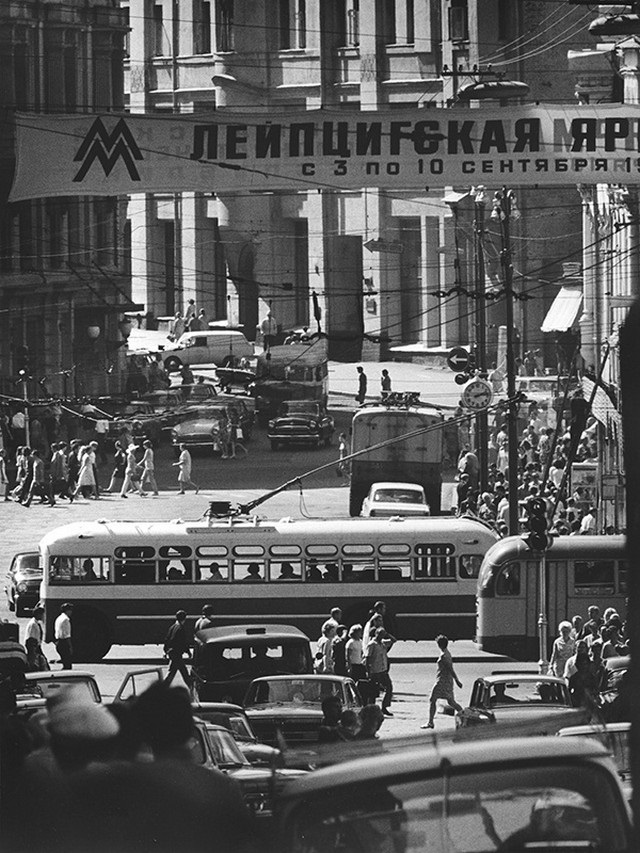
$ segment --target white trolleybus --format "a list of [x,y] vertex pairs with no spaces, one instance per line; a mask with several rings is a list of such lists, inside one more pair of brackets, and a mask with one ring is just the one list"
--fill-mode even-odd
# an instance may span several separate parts
[[506,655],[519,660],[537,660],[539,656],[539,617],[542,612],[547,619],[548,649],[556,635],[559,622],[578,614],[586,618],[589,605],[598,605],[603,613],[608,606],[615,607],[622,618],[626,616],[627,582],[627,567],[624,536],[593,536],[556,536],[545,556],[544,570],[539,556],[531,552],[522,538],[518,536],[503,538],[487,552],[481,568],[478,584],[478,617],[476,641],[484,651]]
[[376,599],[386,600],[394,633],[405,639],[432,639],[441,631],[454,638],[472,638],[475,623],[477,578],[485,552],[498,540],[496,534],[479,521],[461,518],[302,520],[266,521],[253,516],[238,515],[191,522],[83,522],[68,524],[45,535],[40,546],[45,571],[41,591],[46,607],[47,635],[51,639],[53,623],[63,601],[73,602],[74,654],[79,661],[99,661],[114,644],[161,643],[169,618],[179,609],[185,609],[191,619],[199,616],[203,605],[210,602],[214,607],[218,625],[268,622],[293,624],[315,639],[332,606],[342,606],[345,623],[362,622]]

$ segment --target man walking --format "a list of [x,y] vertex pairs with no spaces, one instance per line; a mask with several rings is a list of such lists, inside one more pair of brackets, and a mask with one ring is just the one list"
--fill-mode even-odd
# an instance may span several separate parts
[[368,675],[371,682],[379,688],[383,688],[385,692],[382,702],[382,711],[385,716],[394,716],[389,709],[393,694],[393,685],[389,673],[388,651],[396,641],[384,628],[378,627],[366,650],[366,663]]
[[39,604],[33,608],[32,617],[28,622],[26,626],[25,637],[25,646],[27,654],[28,666],[30,671],[48,671],[50,668],[42,649],[42,644],[45,635],[44,630],[44,607]]
[[54,625],[54,635],[55,643],[63,669],[72,669],[73,652],[72,645],[72,632],[71,617],[73,609],[73,605],[69,603],[64,603],[61,607],[61,613],[56,619]]
[[175,621],[168,630],[164,643],[164,652],[169,660],[169,669],[165,681],[166,686],[170,685],[178,671],[189,689],[191,683],[191,678],[183,658],[183,654],[188,654],[191,644],[191,638],[186,625],[187,613],[183,610],[178,610],[175,615]]
[[45,472],[45,465],[38,450],[34,449],[31,453],[32,467],[32,475],[31,484],[26,499],[22,506],[29,507],[33,499],[34,495],[38,494],[43,503],[48,501],[50,506],[55,506],[55,501],[52,495],[51,490],[47,488]]
[[363,405],[366,397],[367,387],[367,377],[362,366],[357,366],[358,380],[358,391],[355,399],[360,406]]

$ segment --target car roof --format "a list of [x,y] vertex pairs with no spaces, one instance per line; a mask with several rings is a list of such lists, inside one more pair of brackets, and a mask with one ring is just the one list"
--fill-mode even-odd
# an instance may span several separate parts
[[261,676],[252,680],[252,684],[260,682],[297,681],[330,681],[340,683],[354,683],[352,678],[348,676],[344,676],[332,674],[290,674],[286,675]]
[[195,634],[200,640],[207,643],[212,642],[228,642],[245,640],[249,643],[264,639],[272,640],[287,639],[298,639],[310,642],[309,638],[301,630],[294,626],[277,624],[259,625],[235,625],[205,628]]
[[619,732],[629,732],[631,729],[631,722],[612,722],[608,723],[596,723],[588,725],[579,725],[563,727],[557,733],[558,736],[591,736],[599,734],[609,734]]
[[424,491],[423,487],[418,484],[410,482],[390,481],[380,481],[372,484],[371,489],[378,488],[406,488],[415,490]]
[[240,713],[245,716],[245,709],[241,706],[233,703],[221,702],[201,702],[195,701],[191,703],[192,711],[197,715],[200,712],[210,711],[236,713]]
[[506,672],[504,673],[493,673],[487,676],[482,676],[476,679],[476,681],[483,681],[491,685],[491,684],[515,681],[538,683],[542,682],[566,686],[565,679],[550,675],[545,675],[525,672],[521,673],[515,672]]
[[604,661],[606,668],[613,670],[628,669],[630,666],[631,661],[630,656],[616,656],[605,659]]
[[531,762],[534,766],[543,761],[554,762],[606,757],[609,753],[601,743],[593,739],[536,736],[528,737],[503,738],[455,744],[446,742],[417,744],[410,748],[348,761],[331,767],[317,769],[286,787],[284,797],[303,797],[315,792],[330,791],[342,785],[362,785],[364,779],[369,783],[383,780],[388,777],[410,776],[417,773],[431,773],[442,772],[443,764],[453,769],[471,769],[476,765],[489,765],[497,767],[515,762]]
[[61,680],[84,680],[89,679],[96,681],[96,675],[86,671],[68,670],[42,671],[25,673],[25,680],[30,681]]

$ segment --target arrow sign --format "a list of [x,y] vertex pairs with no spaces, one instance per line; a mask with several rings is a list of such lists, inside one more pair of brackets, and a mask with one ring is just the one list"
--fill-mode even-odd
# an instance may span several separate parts
[[447,364],[452,371],[459,373],[465,372],[469,364],[469,352],[462,347],[453,347],[450,351],[447,357]]
[[379,238],[377,239],[373,239],[366,241],[363,245],[371,252],[391,253],[400,254],[403,252],[403,244],[398,242],[388,241]]

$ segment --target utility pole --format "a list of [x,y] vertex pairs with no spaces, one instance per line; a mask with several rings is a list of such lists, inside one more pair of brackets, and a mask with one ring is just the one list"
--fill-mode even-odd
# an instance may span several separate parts
[[[483,186],[479,186],[472,190],[474,201],[474,240],[475,318],[476,365],[481,378],[487,379],[486,327],[485,274],[484,251],[484,221],[486,200]],[[476,413],[476,447],[479,463],[479,475],[480,492],[486,490],[488,483],[488,421],[486,409]]]
[[519,531],[518,490],[517,418],[518,414],[518,402],[516,398],[516,370],[514,348],[513,271],[511,256],[510,220],[516,212],[514,192],[504,187],[494,194],[492,218],[500,223],[502,244],[500,253],[505,296],[506,316],[506,358],[508,409],[508,477],[509,499],[509,535],[517,535]]

